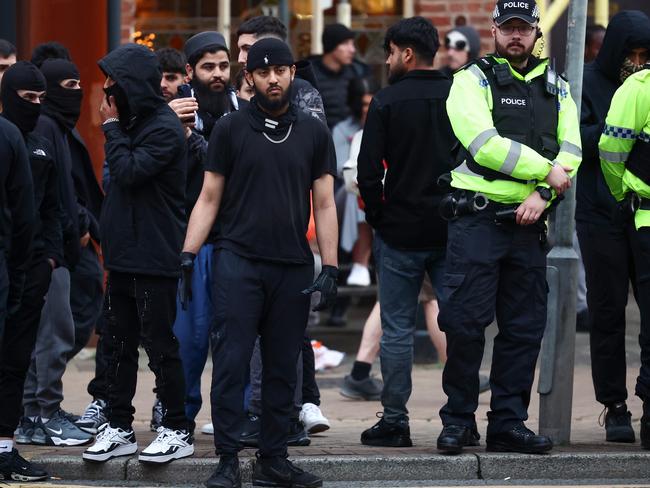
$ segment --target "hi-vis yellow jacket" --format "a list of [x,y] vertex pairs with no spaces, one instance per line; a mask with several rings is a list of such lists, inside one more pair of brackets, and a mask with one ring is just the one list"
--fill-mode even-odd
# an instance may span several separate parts
[[[643,199],[650,199],[650,69],[644,69],[628,78],[616,92],[612,100],[606,120],[606,124],[600,139],[599,145],[601,166],[605,179],[613,195],[617,201],[623,200],[628,192],[633,192]],[[635,215],[635,224],[637,228],[650,226],[650,209],[646,209],[650,201],[645,201]]]
[[[503,128],[510,115],[520,119],[521,133],[535,132],[535,126],[548,122],[549,113],[535,113],[534,109],[540,103],[533,97],[548,96],[540,91],[546,80],[547,59],[541,61],[524,76],[511,67],[506,59],[491,56],[491,62],[507,66],[513,82],[504,89],[495,82],[495,77],[475,63],[456,73],[447,102],[447,110],[455,135],[474,161],[483,167],[521,181],[487,178],[474,171],[466,160],[452,172],[452,187],[484,193],[490,200],[507,204],[521,203],[539,186],[549,186],[543,181],[554,164],[572,168],[571,177],[575,174],[582,158],[579,122],[576,106],[570,94],[568,83],[558,76],[555,81],[557,92],[553,114],[558,120],[547,140],[531,144],[526,142],[540,137],[522,138],[521,134],[510,137]],[[522,95],[508,96],[501,93],[518,93]],[[545,151],[543,146],[554,147],[549,151]],[[527,109],[522,119],[522,107]],[[493,118],[496,113],[497,109],[500,116]],[[549,107],[548,98],[544,106]]]

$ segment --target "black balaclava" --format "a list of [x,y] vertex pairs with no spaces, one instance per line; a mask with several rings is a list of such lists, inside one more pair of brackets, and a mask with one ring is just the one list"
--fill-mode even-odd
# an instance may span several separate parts
[[3,108],[3,116],[13,123],[25,134],[32,132],[36,126],[41,110],[41,104],[29,102],[20,97],[17,92],[19,90],[28,90],[40,92],[46,90],[46,81],[43,75],[34,64],[26,61],[18,61],[6,71],[3,77],[0,92]]
[[47,82],[47,94],[42,108],[43,113],[55,119],[65,126],[69,131],[75,127],[80,115],[83,93],[81,89],[72,89],[61,87],[60,82],[67,79],[72,79],[79,80],[80,76],[77,67],[70,61],[63,59],[46,59],[40,68]]

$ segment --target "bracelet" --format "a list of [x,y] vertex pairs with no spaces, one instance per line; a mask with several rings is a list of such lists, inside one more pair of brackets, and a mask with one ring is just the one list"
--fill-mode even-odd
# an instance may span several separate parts
[[119,118],[112,117],[107,119],[101,124],[104,125],[105,125],[109,123],[115,122],[119,123]]

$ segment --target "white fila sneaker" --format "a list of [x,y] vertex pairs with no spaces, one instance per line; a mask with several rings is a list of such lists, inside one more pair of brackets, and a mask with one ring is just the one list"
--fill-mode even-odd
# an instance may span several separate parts
[[139,461],[147,463],[166,463],[176,459],[179,459],[190,456],[194,453],[193,439],[190,433],[184,430],[174,430],[161,426],[158,430],[158,435],[151,444],[144,449],[139,456]]
[[83,459],[88,461],[103,462],[115,457],[131,455],[136,453],[138,448],[133,430],[126,431],[120,428],[113,428],[108,424],[97,434],[95,443],[83,453]]

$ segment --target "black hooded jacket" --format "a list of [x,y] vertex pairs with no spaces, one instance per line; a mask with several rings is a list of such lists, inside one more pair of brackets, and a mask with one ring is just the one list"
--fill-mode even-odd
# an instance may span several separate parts
[[615,205],[615,201],[605,182],[600,166],[598,144],[613,95],[621,84],[619,73],[623,62],[630,49],[642,47],[650,47],[650,19],[641,11],[622,11],[613,17],[608,25],[603,44],[595,61],[586,65],[584,71],[581,114],[581,132],[583,159],[578,172],[576,214],[576,221],[608,226],[612,225],[611,216]]
[[183,128],[178,118],[162,97],[160,91],[161,72],[156,56],[143,46],[128,44],[117,48],[99,61],[100,68],[117,83],[126,95],[132,117],[129,121],[112,122],[101,125],[106,137],[105,154],[111,180],[101,213],[102,246],[106,269],[113,271],[158,276],[175,277],[179,275],[180,257],[186,222],[184,204],[186,173],[185,163],[186,145]]
[[[0,213],[0,271],[8,272],[11,280],[18,279],[22,280],[28,264],[32,248],[32,242],[35,218],[33,185],[29,163],[25,146],[21,133],[17,127],[4,118],[0,117],[0,180],[0,205],[2,209]],[[4,285],[6,281],[0,280]]]

